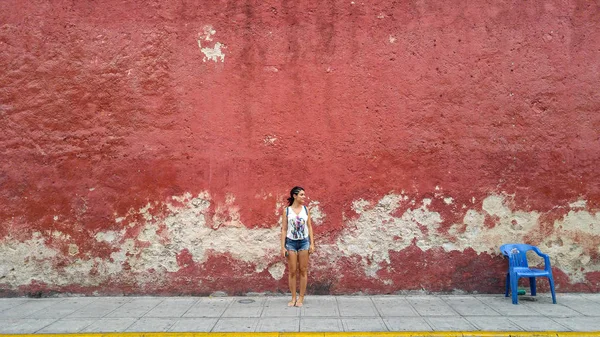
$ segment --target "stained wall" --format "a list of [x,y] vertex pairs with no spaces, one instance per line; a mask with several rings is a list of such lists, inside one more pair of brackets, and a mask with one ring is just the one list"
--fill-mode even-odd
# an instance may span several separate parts
[[309,292],[322,294],[389,293],[408,291],[502,293],[506,263],[499,255],[498,246],[511,241],[535,244],[551,256],[558,291],[600,291],[600,131],[600,6],[592,1],[301,1],[3,1],[0,5],[0,296],[61,293],[166,295],[287,291],[287,271],[279,253],[280,216],[292,186],[304,186],[310,199],[317,249],[311,259]]

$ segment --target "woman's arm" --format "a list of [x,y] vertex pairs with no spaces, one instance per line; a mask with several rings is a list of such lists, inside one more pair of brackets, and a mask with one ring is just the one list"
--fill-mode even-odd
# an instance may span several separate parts
[[310,244],[309,253],[313,253],[315,249],[314,237],[313,236],[312,223],[310,213],[310,211],[308,211],[308,222],[307,220],[309,233]]
[[282,257],[286,257],[285,255],[286,251],[285,246],[285,240],[287,233],[287,226],[288,226],[287,222],[287,218],[285,210],[284,209],[282,216],[281,223],[282,221],[281,242],[281,250],[280,250]]

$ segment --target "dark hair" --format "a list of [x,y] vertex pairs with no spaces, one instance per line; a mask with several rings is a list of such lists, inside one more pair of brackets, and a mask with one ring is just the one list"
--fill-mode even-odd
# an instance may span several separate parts
[[288,200],[289,206],[293,206],[292,205],[294,201],[294,195],[297,195],[300,191],[304,191],[304,188],[303,188],[299,186],[296,186],[292,188],[290,192],[290,197],[286,200]]

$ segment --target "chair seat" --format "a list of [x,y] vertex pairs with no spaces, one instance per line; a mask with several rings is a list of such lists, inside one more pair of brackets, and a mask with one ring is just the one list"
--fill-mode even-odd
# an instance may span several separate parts
[[547,271],[538,269],[521,267],[517,267],[513,268],[513,271],[517,273],[518,275],[528,277],[538,277],[549,276],[549,274]]

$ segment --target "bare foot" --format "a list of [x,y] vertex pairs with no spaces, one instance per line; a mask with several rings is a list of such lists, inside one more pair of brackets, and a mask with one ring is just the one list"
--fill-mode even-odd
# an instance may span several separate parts
[[291,299],[293,300],[288,303],[288,307],[291,307],[296,305],[296,299]]
[[303,298],[301,298],[297,300],[295,306],[298,307],[302,307],[303,305]]

